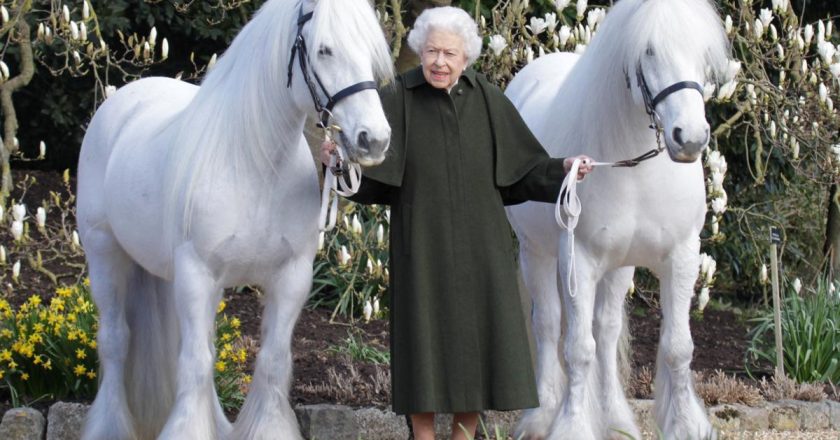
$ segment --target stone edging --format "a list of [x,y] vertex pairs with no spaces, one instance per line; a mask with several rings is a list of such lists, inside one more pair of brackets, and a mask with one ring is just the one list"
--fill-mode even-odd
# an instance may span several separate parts
[[[808,402],[786,400],[775,402],[769,402],[760,407],[750,407],[738,404],[726,404],[708,408],[711,421],[717,428],[731,432],[774,430],[781,431],[809,431],[840,430],[840,403],[832,401]],[[374,408],[355,409],[343,406],[322,404],[296,407],[296,411],[303,435],[310,439],[349,440],[400,440],[408,438],[408,430],[404,417],[397,416],[391,411]],[[29,408],[19,408],[10,410],[5,413],[0,424],[0,440],[79,440],[81,424],[88,409],[86,404],[58,402],[50,406],[46,420],[40,411]],[[634,400],[630,402],[636,414],[640,429],[647,432],[656,432],[652,400]],[[485,414],[488,427],[500,426],[510,432],[518,417],[518,412],[489,412]],[[441,417],[436,425],[439,435],[446,436],[448,432],[448,419]]]

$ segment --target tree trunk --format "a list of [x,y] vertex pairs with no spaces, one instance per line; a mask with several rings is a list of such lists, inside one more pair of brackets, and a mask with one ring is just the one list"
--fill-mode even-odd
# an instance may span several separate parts
[[838,193],[838,183],[831,184],[829,196],[824,249],[825,254],[828,260],[828,276],[832,279],[840,273],[840,258],[838,258],[838,250],[840,250],[840,193]]
[[[34,75],[35,67],[31,42],[30,27],[21,13],[15,26],[14,34],[10,40],[17,42],[20,50],[20,73],[0,86],[0,106],[2,106],[3,120],[3,145],[0,149],[0,194],[0,202],[3,206],[12,189],[12,182],[9,162],[11,154],[16,151],[15,138],[17,134],[18,124],[12,96],[15,91],[29,84]],[[23,0],[20,7],[27,11],[28,1]]]

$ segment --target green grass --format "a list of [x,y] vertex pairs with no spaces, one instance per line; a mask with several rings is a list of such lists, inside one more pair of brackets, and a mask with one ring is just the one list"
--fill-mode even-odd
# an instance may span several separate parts
[[362,340],[361,336],[348,331],[348,337],[344,340],[343,344],[330,347],[328,351],[339,354],[346,355],[356,361],[377,364],[390,364],[390,353],[371,345],[367,344]]

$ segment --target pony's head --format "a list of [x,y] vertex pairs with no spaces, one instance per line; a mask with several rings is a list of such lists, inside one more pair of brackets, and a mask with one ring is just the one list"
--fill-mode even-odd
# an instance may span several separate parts
[[710,128],[706,120],[702,86],[724,71],[729,57],[729,46],[721,20],[714,7],[708,0],[621,0],[608,15],[607,20],[621,16],[623,23],[614,23],[609,26],[622,26],[626,45],[622,58],[627,84],[637,105],[652,111],[663,132],[663,139],[672,160],[683,162],[694,162],[709,142]]
[[[345,147],[350,160],[365,166],[376,165],[384,160],[390,139],[390,130],[375,87],[379,81],[393,79],[393,69],[388,46],[373,10],[367,0],[302,0],[300,8],[302,17],[312,12],[311,18],[298,22],[295,28],[299,30],[298,41],[303,40],[306,44],[297,46],[298,53],[290,56],[289,72],[294,101],[298,106],[318,114],[318,119],[325,122],[329,119],[340,127],[340,144]],[[305,60],[301,62],[300,51],[305,51]],[[327,108],[324,113],[320,106]]]

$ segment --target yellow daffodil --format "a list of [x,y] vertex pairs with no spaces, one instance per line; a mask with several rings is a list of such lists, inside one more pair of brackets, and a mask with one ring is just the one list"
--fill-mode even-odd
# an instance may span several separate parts
[[241,324],[240,320],[236,317],[235,317],[231,319],[230,324],[232,328],[237,329],[239,328]]
[[88,378],[92,380],[96,378],[96,373],[93,371],[91,371],[86,374]]
[[217,309],[216,314],[220,313],[225,309],[226,305],[225,301],[221,301],[218,306]]
[[226,370],[226,366],[225,362],[221,361],[217,361],[219,362],[216,362],[215,367],[216,371],[220,372],[224,372]]
[[76,350],[76,357],[79,359],[85,359],[86,357],[86,352],[82,349],[81,348]]
[[23,373],[21,374],[21,378],[23,381],[27,381],[29,378],[29,374],[27,373]]
[[87,371],[86,367],[81,364],[77,364],[79,365],[76,365],[73,371],[76,376],[80,376],[84,375]]

